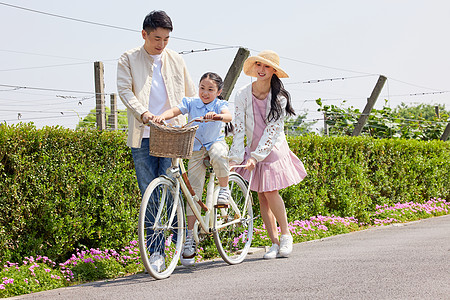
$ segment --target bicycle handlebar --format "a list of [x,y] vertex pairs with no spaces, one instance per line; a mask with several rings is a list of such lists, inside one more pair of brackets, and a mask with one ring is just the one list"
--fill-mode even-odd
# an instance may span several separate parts
[[211,119],[205,119],[204,117],[200,117],[193,119],[185,125],[184,124],[183,128],[188,126],[195,122],[205,122],[203,123],[209,122],[222,121],[223,119],[223,117],[221,116],[216,116]]

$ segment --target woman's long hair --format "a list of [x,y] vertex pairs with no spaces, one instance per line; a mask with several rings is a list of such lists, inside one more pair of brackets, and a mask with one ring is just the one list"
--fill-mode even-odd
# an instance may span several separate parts
[[[271,89],[270,110],[266,121],[277,121],[281,116],[284,108],[286,111],[286,115],[293,116],[296,114],[291,104],[291,97],[288,91],[285,89],[283,84],[276,74],[273,74],[271,80]],[[280,94],[287,99],[286,107],[282,108],[278,99],[278,94]]]

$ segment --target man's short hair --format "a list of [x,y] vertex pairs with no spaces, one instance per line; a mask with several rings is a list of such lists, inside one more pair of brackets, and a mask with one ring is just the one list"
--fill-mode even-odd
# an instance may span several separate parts
[[148,32],[155,30],[159,27],[166,29],[173,30],[172,22],[170,18],[165,12],[160,10],[158,11],[155,10],[151,12],[145,17],[143,24],[143,28],[146,32],[150,33]]

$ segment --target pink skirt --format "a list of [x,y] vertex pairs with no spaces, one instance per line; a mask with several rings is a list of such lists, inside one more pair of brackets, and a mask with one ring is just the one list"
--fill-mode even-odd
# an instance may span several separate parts
[[[265,192],[279,190],[299,183],[306,177],[307,173],[302,162],[298,158],[289,148],[287,141],[284,141],[279,148],[275,146],[270,154],[262,161],[257,163],[254,172],[252,181],[250,185],[250,190],[258,192]],[[236,168],[236,171],[248,181],[250,178],[250,172],[243,168]],[[243,164],[250,158],[250,148],[246,146]]]

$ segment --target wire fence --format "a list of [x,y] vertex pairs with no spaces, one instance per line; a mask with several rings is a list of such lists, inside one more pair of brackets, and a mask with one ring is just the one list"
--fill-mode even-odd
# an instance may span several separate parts
[[[94,99],[99,95],[106,97],[111,96],[111,93],[96,94],[91,91],[69,90],[62,89],[0,84],[0,104],[3,108],[0,112],[0,119],[4,122],[30,121],[63,118],[77,118],[86,122],[86,119],[92,116],[93,112],[86,112],[86,109],[95,107]],[[379,76],[379,74],[344,68],[306,61],[296,58],[282,56],[279,58],[292,62],[341,72],[357,74],[353,76],[338,76],[327,78],[304,80],[293,80],[284,84],[290,87],[339,82]],[[390,77],[388,77],[388,99],[395,98],[404,98],[446,94],[450,91],[436,89]],[[0,4],[9,8],[71,21],[135,33],[139,34],[140,30],[71,17],[40,10],[0,2]],[[74,63],[58,64],[18,68],[10,68],[0,69],[0,72],[5,73],[11,71],[24,71],[33,69],[52,68],[65,68],[69,66],[90,64],[94,61],[79,58],[51,55],[6,49],[0,49],[0,51],[19,54],[69,59],[79,61]],[[229,45],[174,36],[170,38],[206,45],[215,46],[196,49],[179,51],[180,55],[185,55],[237,48],[244,48],[240,45]],[[398,82],[412,87],[428,90],[425,92],[414,92],[391,95],[389,89],[389,81]],[[291,101],[301,106],[295,110],[300,113],[313,114],[302,108],[310,102],[316,101],[316,99],[303,99],[296,97]],[[365,100],[367,97],[340,97],[320,99],[324,101]],[[15,95],[24,93],[35,96],[44,96],[45,98],[29,100],[20,99]],[[309,118],[303,122],[312,122],[325,121],[325,117]],[[395,119],[407,122],[426,122],[422,120],[403,119]],[[102,109],[95,109],[95,117],[103,111]],[[105,62],[116,62],[118,59],[106,59]],[[246,48],[254,52],[260,52],[260,50]],[[12,97],[3,96],[6,94]]]

